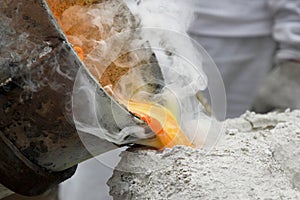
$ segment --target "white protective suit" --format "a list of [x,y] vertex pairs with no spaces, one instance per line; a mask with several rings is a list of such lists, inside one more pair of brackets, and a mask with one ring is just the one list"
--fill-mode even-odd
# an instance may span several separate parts
[[189,30],[190,35],[206,49],[213,59],[219,68],[225,84],[228,105],[227,112],[227,117],[235,117],[245,112],[252,104],[258,90],[267,74],[274,64],[287,60],[300,60],[300,0],[253,0],[249,1],[243,0],[197,0],[195,3],[196,17]]
[[[254,99],[258,88],[275,62],[292,59],[300,60],[300,0],[195,0],[195,19],[190,27],[189,34],[205,48],[219,67],[224,79],[225,86],[227,91],[228,109],[228,117],[236,116],[245,112],[250,106]],[[74,177],[67,181],[61,188],[60,196],[62,200],[105,200],[109,199],[107,188],[105,183],[113,170],[103,166],[94,159],[85,163],[79,167]]]

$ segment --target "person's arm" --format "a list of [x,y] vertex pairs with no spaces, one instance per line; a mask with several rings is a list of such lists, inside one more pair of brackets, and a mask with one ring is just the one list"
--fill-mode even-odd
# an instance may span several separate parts
[[278,50],[276,54],[276,59],[277,63],[279,63],[287,60],[296,61],[300,61],[300,0],[269,0],[268,5],[272,13],[273,17],[273,29],[272,31],[274,40],[279,43]]
[[278,48],[275,57],[275,67],[267,77],[259,91],[256,99],[253,105],[254,111],[259,112],[266,112],[275,109],[293,108],[292,109],[300,108],[300,0],[268,0],[268,5],[273,15],[273,29],[272,31],[274,40],[278,43]]

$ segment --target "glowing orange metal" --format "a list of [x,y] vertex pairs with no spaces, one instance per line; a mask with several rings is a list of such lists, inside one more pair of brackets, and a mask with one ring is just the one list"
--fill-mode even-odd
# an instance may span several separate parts
[[[184,145],[193,147],[193,146],[185,134],[181,129],[177,121],[170,111],[164,107],[154,104],[147,102],[141,102],[129,101],[127,105],[128,110],[130,111],[147,123],[152,130],[157,136],[157,139],[153,140],[149,140],[141,141],[140,143],[145,145],[154,147],[159,149],[170,148],[177,145]],[[94,1],[78,0],[67,1],[53,0],[47,0],[48,3],[53,13],[62,29],[66,34],[69,40],[70,35],[64,28],[61,23],[61,17],[63,12],[68,8],[74,5],[86,6],[92,4],[90,3]],[[109,76],[102,75],[102,79],[108,78],[114,79],[114,74],[118,74],[127,73],[126,69],[122,68],[123,71],[118,70],[117,65],[112,67],[108,67]],[[86,60],[85,59],[85,55],[89,53],[88,51],[84,52],[87,48],[87,44],[83,44],[83,46],[79,46],[74,44],[74,49],[82,61]],[[103,80],[98,80],[104,87]],[[85,34],[87,34],[90,32],[86,31]],[[122,102],[122,100],[119,101]]]
[[74,46],[74,49],[77,53],[79,57],[83,62],[85,57],[84,52],[82,48],[78,46]]
[[182,145],[194,147],[189,140],[185,134],[181,129],[177,121],[170,111],[163,107],[156,104],[152,104],[147,102],[139,102],[129,101],[127,106],[129,110],[137,116],[148,124],[152,131],[156,133],[158,141],[146,144],[160,149],[173,147],[177,145]]

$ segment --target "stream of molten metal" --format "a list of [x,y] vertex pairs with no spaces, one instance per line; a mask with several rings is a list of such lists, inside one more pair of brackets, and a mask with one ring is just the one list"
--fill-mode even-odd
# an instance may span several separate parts
[[168,109],[162,106],[148,102],[138,102],[130,100],[127,106],[128,110],[133,113],[141,119],[146,122],[151,129],[156,135],[158,141],[157,141],[151,145],[160,149],[169,148],[173,147],[177,145],[182,145],[194,147],[180,127],[176,119]]
[[[151,146],[159,149],[170,148],[177,145],[184,145],[194,147],[180,127],[176,119],[168,109],[160,105],[154,103],[146,102],[138,102],[134,100],[130,100],[128,103],[124,103],[128,110],[145,122],[146,122],[151,129],[157,136],[155,141],[149,141],[141,142],[141,144]],[[63,11],[71,5],[66,2],[59,4],[58,0],[47,0],[53,13],[59,24],[60,24],[60,17]],[[85,56],[84,46],[76,46],[74,43],[74,49],[77,53],[80,59],[84,62],[86,55]],[[70,35],[64,30],[64,27],[60,27],[65,33],[69,40]],[[84,1],[78,0],[79,4],[85,5]],[[122,99],[120,102],[124,102]]]

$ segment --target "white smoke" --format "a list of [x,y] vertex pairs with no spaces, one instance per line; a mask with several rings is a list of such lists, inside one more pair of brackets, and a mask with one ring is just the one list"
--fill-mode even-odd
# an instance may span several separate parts
[[197,143],[200,147],[207,138],[210,129],[211,123],[206,123],[211,120],[204,113],[204,109],[195,97],[197,92],[203,90],[207,87],[207,79],[202,69],[203,58],[207,60],[197,48],[197,44],[188,36],[187,31],[193,18],[193,12],[192,1],[174,0],[170,1],[160,0],[142,0],[138,1],[132,0],[126,0],[127,5],[135,16],[140,19],[142,29],[141,34],[144,40],[148,41],[157,58],[158,62],[163,74],[165,86],[160,94],[155,95],[153,99],[159,102],[164,102],[164,104],[177,118],[186,134]]
[[164,0],[142,0],[138,1],[130,0],[126,0],[132,13],[141,19],[142,35],[145,40],[149,41],[151,47],[155,53],[163,71],[167,84],[172,83],[178,78],[171,71],[175,71],[191,79],[191,87],[195,90],[202,90],[206,88],[207,84],[206,77],[202,70],[202,55],[199,54],[192,41],[189,37],[186,32],[193,18],[193,14],[192,1],[190,0],[185,1],[179,0],[166,1]]
[[[94,17],[91,21],[100,31],[107,30],[102,28],[109,24],[110,29],[109,33],[100,33],[106,37],[96,40],[93,39],[94,48],[86,57],[84,64],[92,71],[94,68],[97,72],[97,78],[101,78],[102,74],[111,63],[115,64],[119,67],[129,67],[131,68],[127,74],[123,75],[113,89],[111,85],[101,85],[121,103],[123,103],[130,99],[146,101],[161,104],[169,109],[177,119],[183,130],[191,139],[195,139],[196,145],[201,146],[207,138],[211,125],[210,120],[204,113],[204,108],[198,101],[196,97],[196,93],[203,90],[207,87],[207,79],[202,69],[202,63],[207,59],[197,47],[197,44],[188,36],[186,32],[193,17],[193,10],[191,5],[191,1],[175,0],[170,1],[162,0],[142,0],[138,1],[130,0],[125,0],[135,18],[133,21],[130,13],[115,1],[107,1],[102,4],[96,5],[88,11],[83,11],[90,17]],[[104,132],[105,136],[105,130],[99,129],[92,130],[86,121],[80,129],[86,132]],[[123,14],[127,16],[120,18],[126,21],[114,21],[101,19],[99,16],[105,17],[107,15],[114,18]],[[161,86],[158,91],[148,86],[157,84]],[[134,132],[135,127],[129,129],[125,132]],[[143,133],[138,130],[138,135],[144,138]],[[126,59],[122,59],[123,54],[127,55]],[[105,14],[98,14],[105,10]],[[155,54],[155,59],[153,59],[153,51]],[[204,119],[206,123],[201,123]]]

